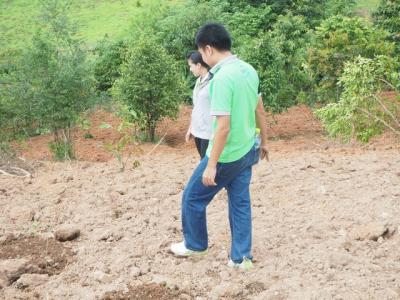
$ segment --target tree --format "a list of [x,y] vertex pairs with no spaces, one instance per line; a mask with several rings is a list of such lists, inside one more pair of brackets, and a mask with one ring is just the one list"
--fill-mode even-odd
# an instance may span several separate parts
[[[340,137],[345,141],[349,141],[354,138],[363,142],[366,142],[373,136],[381,133],[385,127],[400,136],[400,104],[399,91],[395,89],[399,82],[398,63],[391,58],[384,56],[379,56],[374,59],[359,57],[353,62],[346,62],[343,74],[340,78],[340,83],[343,88],[343,92],[339,102],[330,104],[323,108],[316,111],[316,114],[322,121],[326,130],[331,137]],[[393,99],[388,99],[383,92],[389,89],[396,91],[397,98]]]
[[346,62],[354,60],[358,55],[368,58],[372,58],[377,55],[385,55],[390,56],[393,52],[393,45],[385,40],[387,32],[374,28],[367,20],[360,18],[351,18],[339,16],[335,16],[326,20],[317,28],[313,43],[313,47],[309,49],[308,56],[308,67],[311,75],[316,85],[315,91],[318,102],[330,102],[339,100],[341,92],[341,87],[337,83]]
[[13,102],[20,107],[19,113],[31,117],[35,127],[50,129],[54,136],[54,141],[49,145],[56,159],[60,160],[74,158],[71,130],[82,111],[88,108],[91,103],[93,83],[88,66],[85,53],[80,47],[80,42],[73,37],[73,29],[66,16],[67,4],[55,0],[43,2],[43,20],[42,29],[33,37],[31,45],[27,47],[17,65],[16,70],[10,74],[6,94],[7,100]]
[[179,105],[184,96],[184,86],[182,77],[174,60],[158,42],[152,36],[152,32],[145,34],[140,38],[129,48],[126,59],[123,64],[121,70],[121,77],[117,79],[112,89],[113,95],[127,107],[136,118],[135,122],[143,122],[147,136],[151,141],[155,141],[155,131],[157,123],[165,117],[175,117],[178,111]]

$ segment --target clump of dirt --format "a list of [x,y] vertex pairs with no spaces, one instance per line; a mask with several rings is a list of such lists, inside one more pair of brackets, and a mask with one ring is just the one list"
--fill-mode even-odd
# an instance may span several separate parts
[[0,243],[0,260],[23,258],[28,259],[31,265],[36,266],[40,274],[47,274],[50,276],[60,274],[66,266],[73,261],[73,255],[72,251],[61,243],[53,239],[45,239],[35,236],[25,237],[15,238],[11,237]]
[[128,300],[126,299],[133,300],[137,299],[140,300],[155,300],[153,299],[162,300],[173,300],[178,298],[180,290],[172,290],[163,285],[157,284],[146,284],[141,286],[133,287],[129,287],[128,292],[120,292],[122,291],[114,292],[110,292],[105,294],[102,300]]

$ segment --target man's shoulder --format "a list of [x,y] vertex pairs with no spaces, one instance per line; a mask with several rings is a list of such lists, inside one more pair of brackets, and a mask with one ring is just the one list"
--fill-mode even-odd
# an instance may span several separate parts
[[235,71],[242,72],[244,69],[249,71],[251,72],[255,72],[256,74],[256,71],[253,66],[246,62],[240,59],[236,59],[228,64],[224,65],[217,74],[220,73],[220,75],[224,75],[229,74]]
[[257,72],[254,67],[250,64],[242,60],[240,60],[240,61],[242,68],[244,68],[248,70],[248,71],[253,73],[256,74],[257,74]]
[[241,80],[242,76],[247,73],[247,74],[251,74],[250,76],[255,78],[259,78],[257,72],[252,65],[242,60],[238,59],[226,65],[225,65],[217,72],[213,78],[219,81],[232,81]]

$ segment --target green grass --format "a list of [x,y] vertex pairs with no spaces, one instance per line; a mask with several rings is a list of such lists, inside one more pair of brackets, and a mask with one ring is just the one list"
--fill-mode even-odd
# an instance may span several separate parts
[[[182,2],[178,0],[87,0],[72,0],[69,14],[72,21],[78,25],[78,36],[88,43],[89,46],[94,44],[107,34],[112,39],[116,39],[125,35],[133,19],[139,15],[141,10],[152,5],[158,5],[166,3]],[[40,4],[39,0],[0,0],[0,49],[18,48],[22,48],[39,26],[38,19],[40,15]],[[139,2],[142,7],[137,7]]]
[[380,0],[357,0],[357,2],[355,8],[356,12],[362,16],[369,18],[374,10],[378,7]]

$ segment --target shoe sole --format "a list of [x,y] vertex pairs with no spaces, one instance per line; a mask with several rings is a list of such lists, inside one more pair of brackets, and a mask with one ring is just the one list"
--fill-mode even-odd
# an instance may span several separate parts
[[203,251],[193,251],[187,254],[179,254],[175,253],[171,250],[169,251],[177,257],[183,258],[186,257],[194,257],[203,256],[207,254],[208,252],[207,250]]

